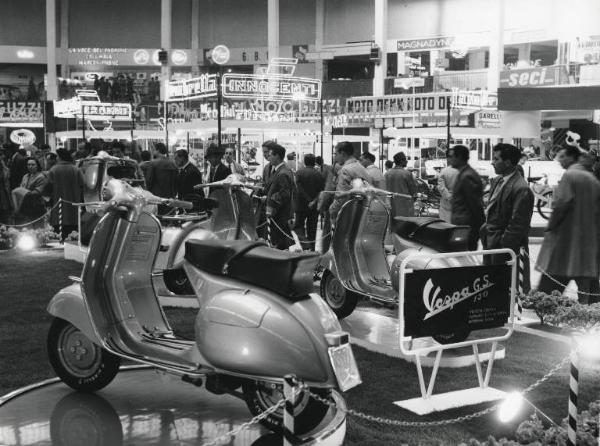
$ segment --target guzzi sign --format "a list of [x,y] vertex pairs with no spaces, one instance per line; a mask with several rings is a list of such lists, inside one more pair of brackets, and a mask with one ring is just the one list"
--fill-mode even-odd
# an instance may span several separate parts
[[470,331],[504,326],[510,315],[511,287],[511,265],[490,265],[440,269],[416,270],[405,275],[405,336],[421,337],[447,333],[464,329]]
[[42,102],[5,101],[4,100],[0,102],[0,122],[9,122],[32,123],[42,122],[43,115]]

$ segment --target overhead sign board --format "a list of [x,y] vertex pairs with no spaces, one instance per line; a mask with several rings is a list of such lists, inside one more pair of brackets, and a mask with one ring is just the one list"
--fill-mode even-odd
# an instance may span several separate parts
[[213,48],[211,53],[212,59],[214,63],[221,65],[225,64],[229,61],[230,57],[230,52],[228,47],[224,45],[218,45]]
[[316,79],[293,77],[254,75],[229,73],[222,76],[222,82],[223,96],[230,98],[252,98],[285,99],[308,101],[318,101],[321,97],[321,81]]
[[497,110],[498,104],[498,97],[497,93],[484,90],[470,91],[458,90],[454,90],[452,94],[452,108],[471,109],[477,110],[482,109]]
[[[157,57],[160,49],[152,48],[112,48],[90,47],[80,47],[78,48],[69,48],[67,56],[69,65],[75,65],[81,67],[109,67],[132,66],[157,66],[161,64]],[[175,65],[181,66],[190,65],[192,60],[192,50],[186,49],[171,49],[170,54],[171,62]]]
[[79,98],[75,97],[67,100],[54,101],[54,116],[60,118],[84,118],[90,120],[127,121],[131,119],[132,109],[131,104],[127,103],[104,103],[92,100],[87,102],[84,98]]
[[533,87],[544,86],[559,85],[561,81],[561,75],[567,77],[566,66],[557,65],[559,66],[535,67],[502,71],[500,74],[500,87],[510,88],[521,87]]
[[3,100],[0,103],[0,122],[14,122],[25,123],[42,122],[43,118],[43,113],[42,102],[9,101]]
[[394,88],[403,88],[407,89],[413,87],[423,87],[425,83],[425,79],[420,77],[415,77],[411,78],[394,78]]
[[171,101],[199,99],[217,95],[217,74],[204,74],[196,78],[174,81],[167,83],[166,92],[166,100]]
[[474,124],[476,128],[499,128],[501,123],[501,112],[496,110],[482,110],[474,113]]
[[450,93],[418,93],[416,94],[388,95],[379,97],[367,96],[347,98],[346,103],[346,108],[348,113],[356,113],[368,115],[382,114],[397,115],[407,115],[415,112],[419,113],[423,112],[432,113],[445,113],[449,103]]
[[413,39],[397,40],[397,51],[415,51],[437,49],[448,48],[452,47],[455,41],[456,37],[437,37],[433,38],[417,39]]

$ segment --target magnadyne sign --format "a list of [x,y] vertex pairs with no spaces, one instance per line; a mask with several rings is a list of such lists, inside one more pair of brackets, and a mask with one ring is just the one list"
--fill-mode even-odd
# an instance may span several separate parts
[[456,37],[433,37],[435,38],[413,39],[397,40],[397,51],[407,51],[426,50],[447,48],[451,48],[456,39]]

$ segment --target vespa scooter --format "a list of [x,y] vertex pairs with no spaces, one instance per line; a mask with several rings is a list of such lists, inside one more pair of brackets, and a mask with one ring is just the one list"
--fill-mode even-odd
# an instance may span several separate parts
[[[438,218],[426,217],[395,217],[392,227],[393,248],[387,252],[384,243],[390,219],[390,212],[384,200],[398,194],[375,188],[360,180],[354,180],[352,190],[336,194],[350,197],[342,206],[338,214],[330,248],[322,257],[317,271],[321,277],[320,295],[341,320],[353,312],[359,299],[363,297],[384,305],[397,305],[399,297],[399,265],[409,255],[416,252],[428,253],[467,251],[469,227],[451,225]],[[408,262],[410,268],[420,269],[447,268],[474,264],[474,258],[449,259],[420,259]],[[438,336],[436,340],[441,343],[458,342],[470,334],[454,332]]]
[[[150,278],[161,240],[161,225],[154,216],[143,211],[144,206],[151,204],[190,208],[191,203],[153,197],[118,180],[110,180],[107,185],[109,201],[83,204],[97,206],[105,213],[94,231],[80,280],[58,292],[48,305],[48,312],[54,317],[47,339],[49,360],[58,376],[72,388],[82,391],[96,391],[108,385],[117,373],[122,359],[149,365],[180,376],[186,381],[200,386],[205,379],[207,389],[217,394],[228,393],[244,399],[253,415],[262,413],[282,397],[282,376],[293,373],[314,392],[326,398],[338,398],[337,389],[344,391],[358,384],[360,380],[347,334],[341,331],[337,318],[318,296],[311,294],[313,272],[318,259],[314,254],[284,252],[268,248],[257,242],[215,240],[211,239],[186,241],[185,260],[181,268],[189,279],[190,288],[200,301],[195,323],[195,340],[182,339],[174,334],[159,303]],[[321,421],[328,411],[328,406],[304,393],[297,409],[296,428],[299,433],[309,431]],[[281,410],[268,415],[262,423],[273,430],[280,430],[283,415]],[[171,273],[164,277],[168,285]]]

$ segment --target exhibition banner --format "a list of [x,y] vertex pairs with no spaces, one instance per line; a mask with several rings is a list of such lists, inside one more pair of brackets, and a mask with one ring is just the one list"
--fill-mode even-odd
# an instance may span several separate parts
[[321,81],[316,79],[282,76],[270,76],[228,73],[223,75],[222,80],[223,96],[230,98],[252,98],[287,99],[307,101],[318,101],[321,97]]
[[405,275],[403,284],[405,296],[404,302],[405,322],[405,336],[423,337],[465,330],[469,331],[500,327],[507,323],[510,313],[512,267],[508,265],[483,265],[474,266],[438,269],[415,270]]
[[510,88],[521,87],[532,87],[558,85],[561,83],[561,78],[566,78],[567,74],[566,67],[561,65],[540,67],[534,67],[522,69],[507,70],[500,73],[500,87]]

